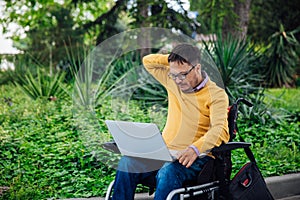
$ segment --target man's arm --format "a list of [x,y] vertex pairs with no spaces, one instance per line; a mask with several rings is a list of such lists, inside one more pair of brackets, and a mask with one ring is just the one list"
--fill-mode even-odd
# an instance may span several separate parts
[[210,128],[206,134],[197,141],[192,144],[197,147],[200,153],[207,153],[213,148],[222,144],[222,142],[228,142],[229,138],[227,117],[228,113],[227,109],[228,107],[228,98],[225,92],[226,91],[222,92],[212,93],[212,102],[210,108]]
[[179,153],[177,157],[180,163],[188,168],[192,165],[195,160],[202,154],[207,153],[216,146],[218,146],[224,142],[228,142],[229,138],[228,127],[227,116],[228,98],[224,91],[224,93],[215,94],[214,98],[210,107],[210,128],[204,136],[200,138],[189,147]]
[[157,79],[160,83],[164,85],[167,83],[168,77],[169,68],[168,59],[168,55],[166,54],[150,54],[148,55],[143,57],[143,64],[146,70]]

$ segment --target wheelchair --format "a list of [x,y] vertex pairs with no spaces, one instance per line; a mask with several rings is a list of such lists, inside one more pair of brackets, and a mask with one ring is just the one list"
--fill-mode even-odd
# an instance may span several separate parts
[[[212,149],[211,152],[215,159],[208,161],[198,175],[195,180],[184,183],[183,187],[174,190],[169,193],[167,200],[172,200],[177,194],[180,200],[186,199],[191,200],[205,200],[209,199],[214,200],[225,200],[230,199],[229,187],[232,168],[231,151],[237,149],[248,148],[252,145],[250,143],[246,143],[243,139],[238,142],[234,142],[238,128],[237,125],[238,112],[239,104],[242,103],[250,107],[254,106],[252,103],[243,98],[238,98],[228,109],[228,124],[229,128],[230,138],[229,142],[221,145]],[[117,146],[114,142],[109,142],[101,145],[105,149],[115,153],[120,153]],[[139,183],[149,188],[149,195],[153,194],[155,190],[154,180],[150,181],[147,181]],[[110,200],[113,191],[114,181],[112,181],[109,185],[106,193],[105,200]],[[148,183],[151,182],[152,184]]]

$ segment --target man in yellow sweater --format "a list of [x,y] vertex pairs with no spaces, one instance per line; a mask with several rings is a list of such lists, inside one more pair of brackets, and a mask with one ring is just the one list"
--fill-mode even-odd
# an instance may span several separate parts
[[[173,49],[169,55],[159,54],[152,54],[148,55],[143,58],[143,63],[147,71],[166,88],[168,95],[168,112],[167,121],[163,133],[163,137],[169,149],[178,150],[177,161],[170,163],[166,163],[157,171],[145,173],[131,173],[125,170],[118,170],[115,180],[113,199],[123,200],[128,200],[133,199],[136,186],[142,180],[155,176],[156,180],[156,185],[155,200],[165,200],[170,191],[182,187],[182,184],[186,181],[195,179],[207,161],[212,158],[209,156],[199,156],[208,153],[213,148],[229,141],[227,116],[228,98],[224,90],[211,81],[205,71],[201,71],[200,57],[201,53],[197,47],[187,44],[179,44]],[[140,168],[139,164],[131,159],[122,157],[119,165],[120,169]]]

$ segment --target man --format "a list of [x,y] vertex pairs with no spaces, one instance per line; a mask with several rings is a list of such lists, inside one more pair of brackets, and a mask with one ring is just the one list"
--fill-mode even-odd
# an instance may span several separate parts
[[[157,54],[152,54],[148,55],[143,58],[143,63],[147,71],[155,78],[166,88],[168,95],[168,112],[167,121],[163,133],[163,137],[169,149],[178,150],[177,158],[176,162],[166,163],[157,171],[145,173],[132,173],[132,169],[136,169],[146,167],[142,162],[129,158],[123,157],[120,162],[115,181],[113,199],[122,200],[128,200],[133,199],[136,186],[142,180],[155,176],[156,178],[156,185],[155,200],[165,200],[170,191],[182,187],[182,184],[186,181],[195,179],[207,161],[211,159],[209,152],[211,149],[224,143],[228,142],[229,138],[227,116],[228,98],[224,90],[218,87],[215,83],[211,81],[206,73],[201,70],[200,57],[201,53],[197,47],[187,44],[180,44],[173,49],[169,55]],[[204,153],[208,153],[208,156],[199,156]]]

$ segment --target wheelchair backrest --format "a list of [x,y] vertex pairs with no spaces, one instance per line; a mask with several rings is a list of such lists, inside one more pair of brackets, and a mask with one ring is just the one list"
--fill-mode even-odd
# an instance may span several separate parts
[[250,107],[254,106],[253,105],[252,103],[242,98],[238,98],[228,109],[228,126],[229,128],[230,140],[228,141],[232,141],[236,136],[236,134],[238,130],[237,124],[238,112],[238,107],[240,102],[241,102],[245,104]]
[[228,124],[230,137],[229,141],[231,141],[236,137],[237,129],[237,125],[238,109],[238,105],[234,103],[234,104],[231,105],[228,109]]

